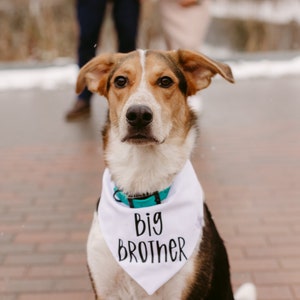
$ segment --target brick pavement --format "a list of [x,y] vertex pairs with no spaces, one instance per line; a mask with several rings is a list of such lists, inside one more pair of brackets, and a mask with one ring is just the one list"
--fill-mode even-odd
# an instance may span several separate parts
[[[74,96],[69,86],[54,91],[40,90],[0,92],[1,109],[0,114],[0,200],[0,300],[7,300],[72,300],[86,300],[93,299],[85,265],[85,244],[92,215],[99,192],[103,165],[100,137],[100,130],[105,114],[104,100],[95,98],[92,119],[72,124],[65,124],[61,116]],[[252,281],[258,286],[259,300],[273,300],[300,299],[300,155],[299,78],[284,78],[275,80],[259,79],[238,82],[235,87],[217,80],[204,94],[206,100],[204,113],[200,121],[201,135],[193,159],[194,164],[205,191],[207,200],[227,246],[231,263],[233,284],[235,288],[245,281]]]

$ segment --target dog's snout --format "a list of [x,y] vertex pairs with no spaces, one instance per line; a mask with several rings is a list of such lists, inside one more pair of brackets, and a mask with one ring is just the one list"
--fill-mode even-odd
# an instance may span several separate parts
[[130,107],[129,107],[126,114],[127,123],[134,127],[144,127],[151,123],[153,119],[153,113],[151,109],[147,106],[143,105],[134,105]]

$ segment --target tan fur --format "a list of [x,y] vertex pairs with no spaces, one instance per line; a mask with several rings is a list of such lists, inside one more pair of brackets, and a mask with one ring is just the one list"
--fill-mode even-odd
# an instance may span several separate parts
[[[165,120],[172,120],[173,124],[172,132],[179,136],[185,137],[189,129],[187,119],[193,119],[192,115],[187,105],[186,96],[193,95],[198,91],[207,87],[210,83],[212,77],[218,73],[227,80],[233,84],[234,80],[229,66],[211,59],[200,53],[184,50],[177,51],[157,51],[149,54],[146,63],[146,79],[149,89],[162,108],[163,113],[162,118]],[[129,54],[103,54],[93,59],[81,69],[78,78],[76,91],[80,93],[86,84],[90,90],[106,97],[109,101],[110,113],[110,120],[113,125],[118,126],[121,112],[129,96],[133,94],[140,82],[141,72],[138,53],[133,52]],[[178,80],[164,60],[160,58],[157,54],[168,56],[178,63],[178,66],[185,75],[188,83],[187,95],[178,94]],[[157,84],[157,79],[161,76],[169,76],[174,80],[175,84],[169,89],[162,89]],[[113,83],[115,78],[120,75],[127,76],[129,80],[128,86],[124,89],[119,89],[115,88]],[[109,79],[109,73],[115,70],[113,76]],[[109,80],[110,89],[107,92],[107,81]],[[184,132],[183,136],[180,131]]]
[[[80,70],[76,89],[78,93],[86,86],[93,92],[97,92],[107,98],[109,106],[109,119],[104,131],[103,138],[106,164],[116,185],[126,193],[131,194],[139,194],[152,193],[170,186],[174,178],[188,159],[194,146],[196,135],[195,123],[196,117],[188,105],[187,97],[208,86],[213,76],[219,74],[229,82],[234,82],[230,68],[225,64],[214,61],[199,53],[185,50],[176,51],[135,51],[128,54],[103,54],[93,59]],[[98,226],[96,216],[90,232],[88,244],[88,263],[97,296],[107,299],[187,299],[196,277],[196,273],[205,263],[206,258],[210,253],[209,232],[204,228],[207,236],[200,242],[204,254],[199,254],[197,248],[191,258],[179,272],[153,295],[149,296],[121,269],[111,256]],[[143,128],[144,139],[126,139],[131,129],[125,116],[129,106],[136,105],[147,105],[153,113],[153,119],[147,128]],[[124,76],[128,80],[125,86],[121,88],[115,85],[115,81],[118,76]],[[159,80],[166,76],[172,80],[172,84],[166,88],[159,85]],[[209,272],[202,270],[205,283],[209,287]],[[102,268],[106,276],[102,277],[101,272]]]

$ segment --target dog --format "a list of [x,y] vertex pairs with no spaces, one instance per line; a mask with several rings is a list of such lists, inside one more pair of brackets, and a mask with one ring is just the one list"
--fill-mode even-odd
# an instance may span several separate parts
[[[76,88],[77,94],[87,86],[90,91],[105,96],[108,101],[108,117],[103,133],[104,156],[106,167],[103,177],[102,190],[89,234],[87,246],[87,261],[96,299],[159,299],[174,300],[178,299],[227,300],[234,299],[230,278],[229,263],[225,247],[213,221],[210,211],[204,201],[203,191],[190,162],[190,157],[197,138],[197,116],[188,104],[188,97],[207,87],[211,83],[212,77],[218,74],[230,83],[235,82],[230,67],[223,63],[215,61],[200,53],[186,50],[168,51],[138,50],[126,54],[116,53],[99,55],[86,64],[79,72]],[[254,285],[248,284],[239,291],[236,299],[255,299]]]

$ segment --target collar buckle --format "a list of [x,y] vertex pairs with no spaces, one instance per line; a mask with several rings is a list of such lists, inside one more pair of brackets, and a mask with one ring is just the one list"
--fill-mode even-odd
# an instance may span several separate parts
[[152,206],[160,204],[167,198],[170,188],[170,187],[166,188],[166,189],[159,192],[157,191],[152,194],[147,195],[135,196],[129,196],[127,195],[116,187],[115,186],[113,195],[114,199],[118,202],[121,202],[131,208],[139,208]]

